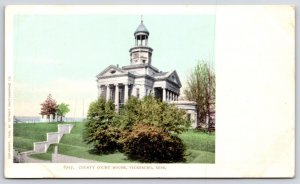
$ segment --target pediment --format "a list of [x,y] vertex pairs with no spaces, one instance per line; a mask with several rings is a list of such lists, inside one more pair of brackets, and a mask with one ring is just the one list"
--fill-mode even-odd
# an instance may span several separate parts
[[108,67],[96,76],[99,78],[100,77],[107,76],[111,76],[124,74],[127,72],[123,70],[122,69],[117,67],[113,65],[111,65]]
[[174,71],[169,73],[167,77],[168,80],[173,82],[179,85],[180,87],[181,85],[181,83],[178,75],[175,69]]

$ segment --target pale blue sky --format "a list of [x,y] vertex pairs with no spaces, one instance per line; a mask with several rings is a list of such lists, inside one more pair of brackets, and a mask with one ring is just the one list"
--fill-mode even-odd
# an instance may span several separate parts
[[[133,34],[140,22],[140,15],[40,15],[36,16],[24,15],[19,15],[14,17],[14,70],[15,92],[15,115],[22,116],[37,116],[40,109],[40,104],[50,92],[59,103],[63,102],[71,104],[71,112],[67,115],[71,117],[75,116],[79,117],[86,113],[89,103],[97,98],[96,75],[111,64],[130,65],[129,50],[134,44],[134,38]],[[214,61],[215,15],[146,15],[142,17],[145,25],[150,33],[149,46],[153,48],[152,65],[163,71],[177,70],[184,88],[186,77],[199,60],[207,60]]]

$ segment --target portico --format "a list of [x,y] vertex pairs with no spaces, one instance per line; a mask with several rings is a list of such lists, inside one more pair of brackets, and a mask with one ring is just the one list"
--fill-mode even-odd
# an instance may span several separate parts
[[107,100],[107,101],[109,100],[113,101],[117,108],[121,107],[128,99],[130,95],[129,92],[129,84],[119,83],[111,83],[109,84],[104,84],[100,85],[98,91],[100,91],[99,96]]
[[[144,87],[145,91],[145,93],[143,93],[139,90],[144,89],[142,88],[138,88],[136,85],[134,88],[133,84],[123,83],[104,83],[106,84],[102,84],[98,85],[98,89],[99,93],[98,96],[104,98],[104,99],[113,101],[116,106],[116,110],[117,109],[126,103],[126,102],[130,96],[135,96],[139,98],[143,98],[145,96],[149,95],[153,96],[162,101],[167,102],[178,101],[178,100],[179,94],[180,96],[179,90],[175,90],[171,88],[163,87],[157,87],[157,86],[153,88],[155,90],[149,89],[151,88]],[[132,89],[135,88],[136,90],[136,94],[132,94]]]

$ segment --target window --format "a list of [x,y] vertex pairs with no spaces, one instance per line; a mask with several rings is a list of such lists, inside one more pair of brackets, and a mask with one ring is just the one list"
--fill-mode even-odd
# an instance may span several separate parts
[[136,96],[139,100],[140,94],[139,88],[138,87],[136,90]]
[[110,73],[113,74],[116,72],[115,70],[111,70]]

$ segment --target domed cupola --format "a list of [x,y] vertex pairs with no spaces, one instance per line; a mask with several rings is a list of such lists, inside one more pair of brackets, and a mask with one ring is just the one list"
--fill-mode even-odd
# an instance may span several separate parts
[[148,37],[149,36],[149,32],[143,23],[143,21],[142,19],[140,24],[134,33],[134,36],[136,36],[139,34],[140,35],[145,35],[145,33]]
[[130,54],[131,64],[151,64],[151,57],[153,49],[152,48],[148,46],[148,38],[150,34],[143,22],[143,20],[141,20],[141,22],[137,28],[134,33],[135,41],[135,46],[133,47],[129,50]]

